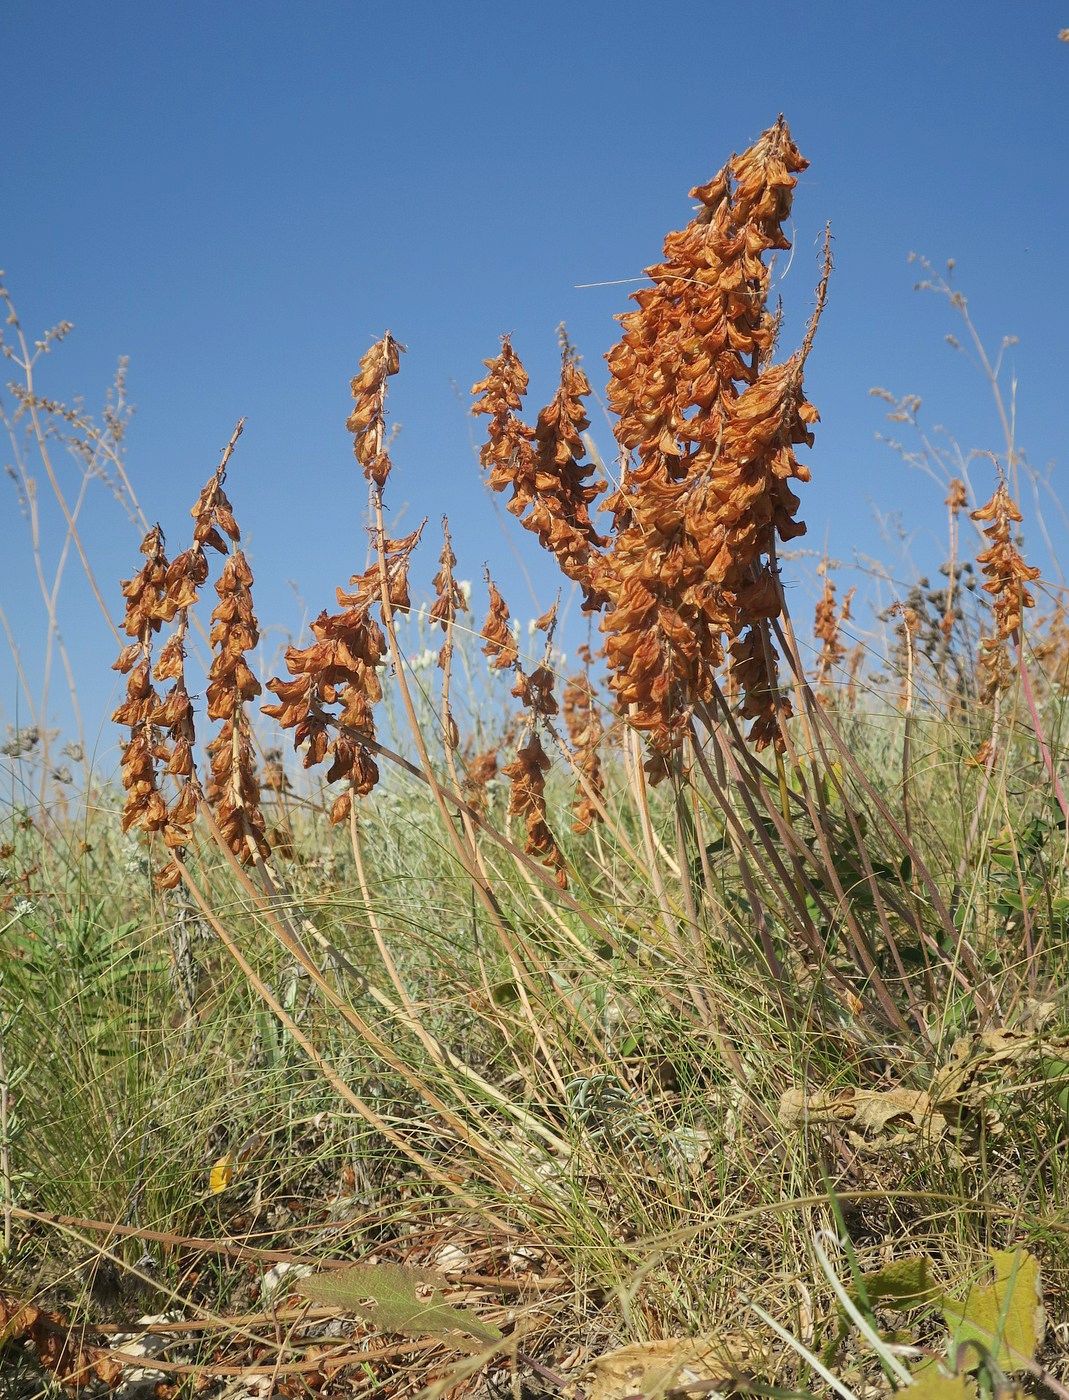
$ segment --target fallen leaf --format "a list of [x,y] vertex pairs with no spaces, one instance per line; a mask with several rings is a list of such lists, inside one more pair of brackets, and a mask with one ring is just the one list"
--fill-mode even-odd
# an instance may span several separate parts
[[743,1377],[746,1364],[753,1357],[753,1349],[741,1338],[678,1338],[628,1345],[599,1357],[590,1368],[593,1374],[587,1400],[620,1400],[633,1395],[656,1396],[669,1389],[678,1390],[691,1386],[707,1392],[710,1384],[727,1388]]

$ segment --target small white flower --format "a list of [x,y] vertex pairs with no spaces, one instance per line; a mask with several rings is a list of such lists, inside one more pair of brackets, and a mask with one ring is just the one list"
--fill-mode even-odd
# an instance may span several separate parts
[[457,586],[463,598],[465,605],[470,606],[472,591],[472,584],[470,580],[458,580]]

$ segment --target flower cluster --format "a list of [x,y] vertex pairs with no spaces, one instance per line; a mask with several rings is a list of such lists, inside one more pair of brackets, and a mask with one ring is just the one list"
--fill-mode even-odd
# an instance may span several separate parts
[[793,449],[812,442],[810,426],[818,416],[802,392],[802,373],[813,329],[799,352],[782,364],[769,364],[778,322],[766,306],[770,277],[766,254],[790,247],[781,226],[789,214],[796,174],[807,166],[782,119],[707,184],[692,191],[700,209],[686,229],[667,236],[663,261],[647,271],[654,284],[634,295],[639,308],[622,316],[623,338],[610,354],[609,402],[617,414],[616,436],[630,456],[620,487],[604,503],[614,519],[615,537],[599,578],[611,599],[603,622],[611,685],[632,724],[646,732],[662,756],[680,743],[693,702],[711,698],[713,669],[723,661],[726,638],[756,745],[779,741],[777,711],[786,705],[776,688],[768,623],[782,608],[773,557],[775,538],[788,539],[805,531],[789,481],[809,478]]
[[[432,581],[435,597],[428,615],[429,621],[440,626],[447,635],[458,614],[468,610],[468,604],[463,591],[455,579],[454,570],[457,560],[453,548],[447,520],[443,517],[443,547],[439,559],[439,568]],[[439,655],[439,665],[445,666],[447,641]]]
[[[252,573],[238,545],[241,534],[224,487],[227,465],[243,426],[240,422],[217,468],[190,511],[194,521],[193,544],[168,564],[158,526],[141,543],[146,562],[135,577],[122,585],[127,604],[123,630],[136,640],[124,648],[114,667],[128,676],[126,700],[112,718],[131,727],[131,738],[124,748],[123,771],[127,796],[122,826],[161,832],[168,849],[179,851],[188,844],[199,801],[204,795],[214,807],[227,844],[243,862],[268,851],[246,706],[261,690],[245,658],[259,641],[251,594]],[[206,794],[201,791],[194,758],[195,716],[185,677],[185,645],[190,613],[210,572],[206,550],[228,555],[216,587],[220,599],[213,613],[210,640],[213,650],[207,697],[208,718],[222,721],[222,728],[208,746],[212,775]],[[176,624],[152,666],[151,653],[153,633],[171,621]],[[161,888],[174,888],[181,876],[173,861],[156,878]],[[160,771],[174,779],[178,793],[169,804],[158,786]],[[172,684],[161,696],[152,682]]]
[[550,766],[550,761],[543,748],[536,730],[532,729],[526,741],[518,750],[514,759],[501,770],[510,781],[508,814],[523,817],[526,832],[525,851],[556,872],[557,885],[563,889],[567,883],[563,856],[546,821],[545,775]]
[[[402,612],[410,608],[408,561],[422,531],[422,526],[401,540],[380,539],[381,560],[350,580],[351,592],[336,590],[339,612],[322,611],[311,625],[314,640],[308,647],[289,647],[284,655],[290,679],[274,678],[267,685],[278,701],[262,711],[293,732],[295,749],[305,745],[304,766],[309,769],[330,759],[327,782],[344,780],[347,785],[331,806],[331,822],[338,824],[349,819],[353,796],[367,796],[379,781],[379,769],[367,742],[375,739],[374,705],[383,697],[379,673],[387,652],[387,637],[371,609],[377,604]],[[398,372],[401,347],[388,333],[365,353],[351,385],[355,405],[346,426],[354,435],[354,452],[369,482],[380,493],[392,467],[385,443],[386,380]]]
[[984,505],[971,513],[971,519],[984,524],[983,534],[991,544],[976,556],[986,580],[982,588],[991,595],[995,627],[994,634],[983,639],[981,662],[982,691],[984,699],[990,699],[1009,686],[1009,672],[1005,645],[1008,640],[1019,641],[1023,609],[1035,607],[1035,598],[1026,585],[1039,577],[1040,569],[1026,565],[1014,540],[1014,526],[1021,523],[1022,515],[1011,497],[1004,481],[1000,481],[991,499]]
[[314,641],[308,648],[288,647],[284,657],[291,679],[273,678],[267,686],[279,703],[263,707],[263,712],[294,732],[294,747],[306,745],[303,763],[309,769],[331,758],[327,781],[346,780],[348,788],[333,802],[331,822],[340,823],[349,817],[352,794],[367,795],[379,781],[379,769],[368,747],[361,740],[375,738],[373,706],[383,697],[378,672],[388,646],[381,626],[371,615],[371,606],[379,597],[378,569],[371,569],[351,581],[357,590],[350,595],[338,589],[339,613],[321,612],[311,625]]
[[135,827],[145,830],[167,832],[169,825],[168,803],[158,784],[158,763],[170,760],[170,751],[159,731],[161,700],[152,683],[152,638],[168,617],[169,603],[167,591],[168,563],[162,531],[158,525],[146,534],[139,549],[146,561],[134,577],[121,583],[126,603],[123,631],[134,640],[124,647],[112,668],[127,676],[125,699],[112,715],[113,722],[128,727],[131,733],[122,750],[122,783],[126,794],[122,819],[123,832]]
[[401,347],[388,332],[372,346],[361,359],[359,373],[351,381],[351,390],[355,405],[345,425],[354,436],[354,452],[367,480],[381,490],[384,486],[392,465],[385,446],[385,403],[387,378],[399,372]]
[[511,615],[504,599],[487,573],[486,578],[489,594],[489,611],[480,634],[484,643],[482,650],[488,656],[491,669],[506,670],[518,664],[518,651],[516,639],[511,626]]
[[512,490],[508,508],[556,558],[564,574],[581,586],[585,611],[599,611],[607,600],[596,584],[603,540],[593,525],[589,507],[605,487],[602,481],[590,481],[595,468],[586,461],[582,434],[589,426],[583,402],[592,389],[571,345],[564,344],[559,387],[550,404],[543,408],[533,431],[517,417],[529,379],[507,336],[498,357],[484,362],[489,374],[473,386],[474,412],[490,416],[488,438],[479,459],[489,470],[488,482],[495,491]]
[[256,770],[247,704],[261,693],[261,686],[245,658],[258,644],[259,634],[251,594],[253,575],[242,550],[236,548],[227,559],[215,586],[219,601],[212,612],[210,640],[214,651],[206,697],[208,717],[222,722],[218,733],[207,746],[211,775],[205,794],[214,810],[222,835],[231,851],[243,861],[268,855],[269,849],[260,802],[260,786]]
[[544,793],[544,774],[551,764],[541,745],[537,732],[538,722],[550,719],[558,713],[558,705],[553,692],[555,678],[549,663],[551,641],[556,619],[556,604],[535,621],[535,628],[546,633],[546,652],[542,661],[529,674],[521,665],[508,607],[487,573],[491,607],[482,632],[484,642],[483,651],[489,656],[491,669],[503,670],[510,668],[515,672],[516,680],[511,693],[519,699],[528,715],[529,737],[519,748],[513,762],[501,769],[510,780],[509,814],[523,816],[526,830],[525,851],[555,871],[558,884],[563,888],[566,883],[563,856],[547,823]]

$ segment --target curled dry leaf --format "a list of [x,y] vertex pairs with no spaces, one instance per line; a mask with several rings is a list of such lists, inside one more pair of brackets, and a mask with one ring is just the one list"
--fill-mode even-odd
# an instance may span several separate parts
[[693,1388],[697,1395],[707,1395],[714,1389],[730,1392],[751,1375],[757,1356],[751,1343],[741,1336],[726,1335],[722,1338],[680,1338],[632,1344],[601,1356],[592,1364],[588,1400],[632,1400],[636,1396],[654,1396]]
[[22,1303],[12,1295],[0,1295],[0,1352],[11,1342],[29,1341],[40,1366],[72,1393],[99,1381],[112,1390],[122,1380],[123,1366],[111,1357],[107,1349],[87,1342],[83,1323],[74,1325],[60,1313],[42,1309],[31,1303]]

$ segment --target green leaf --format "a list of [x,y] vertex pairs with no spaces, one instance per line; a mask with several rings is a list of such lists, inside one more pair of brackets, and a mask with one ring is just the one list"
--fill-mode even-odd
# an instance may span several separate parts
[[[904,1309],[921,1306],[938,1301],[940,1294],[931,1281],[931,1259],[926,1255],[898,1260],[875,1272],[863,1275],[861,1281],[870,1306],[882,1302],[892,1302]],[[860,1289],[849,1292],[852,1300],[860,1305]]]
[[1052,1082],[1052,1086],[1055,1091],[1055,1099],[1065,1116],[1069,1121],[1069,1061],[1055,1058],[1043,1058],[1040,1063],[1040,1072],[1044,1078]]
[[[970,1342],[975,1343],[991,1356],[1000,1369],[1007,1372],[1021,1369],[1023,1363],[1033,1359],[1044,1332],[1045,1318],[1042,1306],[1039,1263],[1028,1250],[1019,1249],[1014,1251],[992,1251],[994,1280],[974,1284],[963,1301],[945,1296],[939,1301],[955,1347]],[[974,1369],[981,1363],[977,1359],[969,1361],[967,1369]]]
[[976,1400],[977,1390],[975,1381],[966,1374],[947,1374],[933,1361],[914,1373],[913,1383],[901,1394],[908,1394],[911,1400]]
[[434,1271],[391,1264],[359,1265],[312,1275],[295,1284],[296,1291],[313,1301],[365,1316],[373,1321],[385,1332],[409,1336],[434,1336],[444,1340],[454,1333],[464,1333],[484,1343],[500,1341],[503,1334],[496,1328],[483,1322],[471,1311],[450,1305],[439,1289],[445,1281]]

